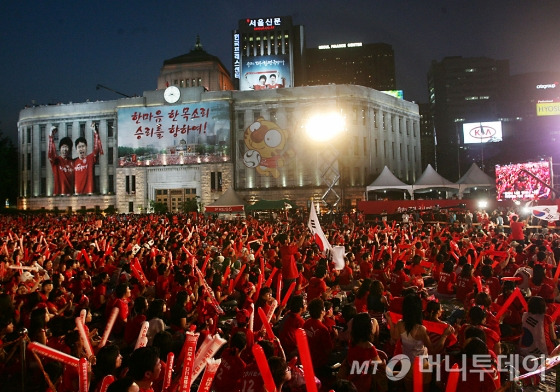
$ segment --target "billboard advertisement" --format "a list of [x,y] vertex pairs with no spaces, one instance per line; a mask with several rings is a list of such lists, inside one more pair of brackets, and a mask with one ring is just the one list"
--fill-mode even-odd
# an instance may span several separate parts
[[118,150],[119,166],[154,166],[222,162],[226,162],[231,159],[230,128],[230,113],[229,102],[204,102],[165,106],[124,108],[118,110]]
[[496,121],[492,122],[463,123],[463,138],[464,144],[485,143],[494,142],[498,142],[502,141],[502,125],[500,121]]
[[[97,193],[99,190],[95,188],[95,166],[98,162],[99,156],[103,154],[103,149],[98,129],[98,123],[91,123],[91,130],[93,142],[89,147],[86,137],[80,136],[74,141],[68,136],[61,138],[57,143],[57,138],[58,128],[53,126],[49,133],[48,155],[53,175],[54,184],[53,195],[83,195]],[[78,157],[72,158],[74,146]]]
[[503,165],[496,165],[496,177],[497,201],[510,199],[521,200],[537,200],[546,199],[550,197],[551,190],[542,182],[552,187],[551,161],[539,161],[537,162],[531,162]]
[[555,116],[560,115],[560,102],[540,102],[536,104],[536,110],[537,116]]
[[290,68],[289,54],[285,55],[276,55],[242,58],[241,72],[242,76],[240,80],[240,90],[262,90],[289,87],[292,87]]

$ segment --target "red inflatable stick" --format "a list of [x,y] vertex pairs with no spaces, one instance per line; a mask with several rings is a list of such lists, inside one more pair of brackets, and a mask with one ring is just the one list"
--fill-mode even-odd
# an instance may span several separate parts
[[204,372],[197,392],[210,392],[213,380],[215,376],[219,366],[221,362],[221,359],[211,359],[213,358],[207,360],[207,364]]
[[98,345],[99,349],[103,347],[106,343],[118,315],[119,311],[118,307],[114,307],[110,315],[106,325],[105,328],[104,333],[101,340]]
[[196,344],[200,333],[187,332],[185,337],[185,341],[183,347],[180,357],[180,361],[183,357],[184,358],[180,381],[179,386],[179,392],[189,392],[192,382],[192,372],[194,364],[194,360],[196,351]]
[[292,282],[285,295],[283,299],[282,300],[281,305],[282,307],[286,305],[290,297],[296,286],[296,281]]
[[307,337],[304,329],[300,328],[295,332],[298,349],[303,369],[307,392],[317,392],[317,386],[315,380],[315,376],[311,357]]
[[267,333],[269,340],[273,341],[275,337],[274,333],[270,324],[264,311],[260,306],[258,309],[259,316]]
[[525,309],[525,310],[529,309],[526,302],[519,288],[520,287],[516,287],[512,293],[507,299],[499,310],[495,316],[498,319],[502,318],[501,317],[513,303],[515,299],[515,298],[519,298]]
[[422,358],[418,356],[414,358],[413,365],[413,392],[423,392],[423,386],[422,363]]
[[79,361],[79,392],[88,392],[88,362],[86,358],[80,358]]
[[255,343],[252,347],[252,351],[261,374],[262,375],[265,387],[268,392],[276,392],[276,387],[269,367],[267,359],[261,346]]
[[108,375],[103,378],[101,386],[99,392],[107,392],[108,387],[117,379],[112,375]]
[[38,354],[55,360],[76,368],[79,366],[79,359],[73,356],[67,354],[55,349],[37,342],[32,342],[27,346],[30,350]]
[[445,391],[448,392],[452,392],[456,391],[460,373],[459,367],[459,363],[455,363],[452,367],[451,371],[449,373],[446,389]]
[[266,287],[270,287],[272,282],[272,280],[275,274],[278,270],[277,267],[274,267],[271,272],[269,276],[265,282],[264,286]]
[[163,384],[162,385],[162,392],[165,392],[167,388],[171,385],[173,371],[174,359],[174,354],[173,352],[169,352],[167,356],[166,367]]

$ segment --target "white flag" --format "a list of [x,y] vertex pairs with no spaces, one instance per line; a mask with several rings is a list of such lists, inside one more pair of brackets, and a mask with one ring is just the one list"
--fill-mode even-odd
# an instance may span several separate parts
[[332,252],[332,248],[330,244],[324,234],[320,225],[316,212],[315,207],[313,202],[311,202],[311,209],[309,218],[308,223],[308,227],[312,234],[315,242],[318,246],[320,251],[324,256],[328,252]]
[[542,220],[551,221],[555,221],[560,219],[558,211],[558,205],[550,205],[544,206],[534,206],[530,207],[532,212],[532,216]]
[[332,248],[334,267],[335,270],[340,270],[344,269],[345,265],[345,259],[344,261],[345,251],[345,247],[343,246],[335,246]]

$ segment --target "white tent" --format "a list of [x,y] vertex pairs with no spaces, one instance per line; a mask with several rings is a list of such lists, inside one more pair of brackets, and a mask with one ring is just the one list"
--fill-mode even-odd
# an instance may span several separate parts
[[461,197],[466,189],[477,187],[488,188],[492,188],[496,186],[495,179],[489,176],[485,173],[474,163],[473,163],[466,173],[456,182],[459,184],[459,194]]
[[390,170],[386,165],[381,173],[370,185],[366,187],[366,192],[372,191],[393,189],[404,190],[408,191],[408,193],[412,195],[412,186],[406,184],[397,178]]
[[422,174],[412,187],[413,191],[414,191],[432,188],[444,188],[459,189],[459,185],[452,182],[446,179],[436,172],[434,168],[429,164],[428,165]]
[[216,201],[205,207],[205,212],[208,213],[243,213],[245,207],[245,203],[234,190],[232,186],[222,194]]

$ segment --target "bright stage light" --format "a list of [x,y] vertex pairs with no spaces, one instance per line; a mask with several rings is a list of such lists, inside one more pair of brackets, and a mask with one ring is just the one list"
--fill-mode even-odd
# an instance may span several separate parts
[[310,138],[316,141],[326,141],[330,140],[342,132],[345,128],[345,122],[343,117],[338,113],[329,113],[316,115],[308,119],[305,128],[307,133]]
[[483,208],[481,209],[487,208],[488,204],[487,200],[479,200],[477,204],[478,206],[478,208]]

